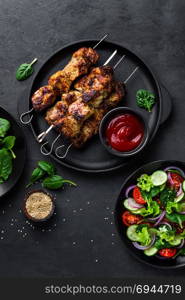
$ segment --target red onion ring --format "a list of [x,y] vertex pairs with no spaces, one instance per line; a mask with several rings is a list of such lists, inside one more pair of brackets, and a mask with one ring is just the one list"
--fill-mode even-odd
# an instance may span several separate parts
[[180,245],[175,248],[180,249],[184,246],[185,243],[185,240],[183,239]]
[[164,217],[166,213],[166,211],[163,211],[160,215],[160,216],[157,221],[153,226],[155,227],[161,222]]
[[148,246],[143,246],[136,242],[131,243],[134,245],[135,249],[136,248],[139,250],[145,250],[150,248],[150,246],[151,248],[154,243],[156,238],[155,234],[154,236],[153,234],[151,242]]
[[133,185],[129,186],[126,190],[125,195],[127,199],[129,196],[130,191],[136,187],[136,185]]
[[183,192],[182,188],[182,184],[180,184],[179,190],[177,192],[177,196],[181,195]]
[[179,172],[182,176],[183,177],[185,178],[185,174],[184,171],[179,168],[174,166],[171,166],[164,169],[165,173],[166,172],[169,170],[175,170],[179,171]]
[[166,173],[168,174],[167,178],[168,178],[170,185],[173,185],[173,181],[171,175],[171,173],[170,172]]
[[139,204],[132,198],[128,198],[128,202],[130,207],[137,209],[143,208],[144,206],[140,204]]
[[156,217],[152,218],[148,218],[149,221],[156,221],[160,218],[162,213]]
[[178,212],[178,214],[180,214],[184,215],[185,213],[185,211],[181,212]]

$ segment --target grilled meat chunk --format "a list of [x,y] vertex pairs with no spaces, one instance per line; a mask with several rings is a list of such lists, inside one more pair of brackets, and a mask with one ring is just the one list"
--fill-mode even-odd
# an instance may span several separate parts
[[55,92],[52,86],[47,85],[40,88],[34,93],[31,99],[33,107],[36,111],[40,111],[50,106],[55,102],[56,98],[57,97]]
[[72,58],[68,64],[67,64],[63,70],[57,72],[51,76],[50,77],[48,81],[48,84],[52,86],[55,90],[57,94],[60,94],[64,92],[68,92],[74,80],[78,78],[80,76],[86,74],[89,70],[90,66],[91,66],[97,62],[99,58],[99,56],[95,50],[91,48],[81,48],[75,52],[72,56]]
[[96,108],[100,106],[104,99],[108,97],[112,91],[114,86],[114,81],[113,70],[111,67],[107,66],[101,66],[103,67],[99,67],[93,68],[89,74],[81,78],[75,85],[75,89],[83,93],[83,101],[87,103],[89,103]]
[[78,99],[79,93],[80,95],[82,94],[77,91],[71,91],[67,94],[63,94],[61,100],[62,101],[59,101],[51,108],[47,111],[45,119],[48,123],[49,125],[53,125],[57,127],[60,127],[63,121],[64,116],[67,114],[69,105]]
[[106,99],[101,107],[102,108],[96,109],[94,110],[94,114],[88,119],[84,122],[83,126],[82,126],[79,134],[73,138],[69,139],[73,144],[73,146],[77,148],[81,148],[89,139],[98,133],[100,123],[103,117],[109,110],[118,105],[119,102],[121,101],[125,94],[125,87],[119,82],[115,84],[115,88],[111,95]]

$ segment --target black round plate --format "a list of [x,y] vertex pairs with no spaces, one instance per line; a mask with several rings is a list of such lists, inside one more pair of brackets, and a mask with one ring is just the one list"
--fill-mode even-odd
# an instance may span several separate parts
[[13,171],[7,181],[2,184],[0,184],[0,197],[4,196],[7,193],[14,187],[20,177],[23,170],[25,161],[26,153],[26,145],[24,135],[22,130],[13,117],[5,110],[1,107],[0,108],[0,118],[4,118],[8,120],[10,122],[11,126],[10,130],[8,132],[9,135],[14,135],[16,138],[16,142],[14,147],[14,151],[17,158],[13,160]]
[[[131,107],[139,111],[148,124],[149,132],[149,140],[151,140],[154,136],[160,124],[162,101],[161,99],[159,86],[151,70],[141,58],[140,58],[131,51],[119,44],[105,41],[96,49],[100,55],[100,60],[98,65],[102,65],[115,49],[119,50],[116,56],[110,64],[112,67],[124,53],[126,57],[117,68],[115,72],[117,80],[124,81],[134,69],[138,65],[139,69],[134,75],[127,84],[127,94],[120,105]],[[84,148],[79,150],[72,147],[65,159],[58,159],[53,152],[51,156],[61,164],[74,169],[87,172],[102,172],[114,170],[124,165],[131,160],[127,158],[125,159],[113,156],[105,150],[100,141],[98,136],[96,136],[87,143]],[[58,70],[63,68],[70,59],[74,51],[81,47],[91,47],[97,43],[97,40],[90,40],[86,41],[80,41],[66,46],[58,51],[48,59],[40,69],[35,77],[30,91],[29,100],[29,108],[33,107],[30,100],[33,93],[39,88],[47,83],[49,76]],[[149,90],[156,95],[156,104],[153,109],[152,113],[148,113],[144,110],[137,107],[135,97],[137,90],[142,88]],[[35,136],[48,128],[48,124],[45,122],[44,117],[45,113],[41,114],[34,113],[34,117],[32,123],[32,129]],[[57,133],[53,130],[48,137],[49,147],[57,134]],[[55,146],[58,146],[66,143],[64,139],[60,139]]]
[[133,255],[142,262],[154,267],[159,268],[168,269],[185,267],[185,256],[179,256],[175,259],[161,259],[154,256],[148,257],[142,253],[143,251],[138,250],[132,245],[131,241],[127,238],[126,233],[126,226],[123,225],[121,218],[122,213],[126,210],[123,205],[123,201],[125,197],[126,188],[132,184],[134,184],[139,176],[144,173],[150,174],[157,170],[162,169],[169,166],[176,166],[180,168],[185,171],[185,163],[178,161],[171,160],[169,161],[155,161],[147,164],[141,167],[131,174],[125,181],[122,186],[118,197],[116,206],[115,211],[115,219],[118,231],[125,245],[132,255]]

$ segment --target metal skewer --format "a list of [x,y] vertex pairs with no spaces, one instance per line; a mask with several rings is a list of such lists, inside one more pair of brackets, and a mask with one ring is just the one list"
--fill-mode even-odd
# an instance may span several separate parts
[[[69,151],[73,144],[70,144],[67,148],[65,153],[63,155],[59,155],[59,153],[58,153],[60,149],[64,147],[65,145],[58,146],[55,150],[55,156],[56,154],[57,158],[62,159],[66,157]],[[127,78],[123,83],[126,84],[131,78],[139,68],[138,65]],[[118,61],[114,67],[114,70],[124,58],[126,56],[122,56],[119,61]]]
[[[30,118],[25,121],[24,118],[30,115],[34,110],[34,108],[31,108],[31,109],[25,112],[20,115],[20,122],[24,125],[29,125],[31,122],[33,118],[33,113],[30,117]],[[107,34],[103,36],[93,48],[94,49],[95,49],[99,46],[101,42],[107,38],[108,34]]]

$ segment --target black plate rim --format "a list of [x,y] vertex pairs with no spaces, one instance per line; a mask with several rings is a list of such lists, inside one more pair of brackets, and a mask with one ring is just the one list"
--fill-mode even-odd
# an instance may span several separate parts
[[20,133],[24,143],[24,157],[22,159],[23,164],[22,162],[20,169],[19,167],[19,171],[20,170],[19,174],[16,178],[16,179],[12,185],[11,184],[8,190],[7,188],[7,191],[3,194],[0,196],[0,198],[2,198],[6,195],[14,188],[21,176],[23,172],[25,164],[26,158],[27,147],[26,142],[26,138],[24,132],[22,128],[13,115],[6,110],[6,109],[1,106],[0,107],[0,111],[2,110],[4,112],[10,116],[10,117],[15,123],[19,129],[20,131]]
[[[158,81],[156,76],[151,68],[151,67],[146,60],[147,59],[143,59],[134,49],[134,52],[127,47],[127,45],[126,45],[112,41],[108,40],[105,40],[105,41],[121,48],[125,48],[126,50],[130,52],[137,57],[148,70],[152,77],[155,83],[158,92],[160,105],[159,106],[159,114],[155,129],[154,129],[153,133],[148,141],[147,145],[146,145],[144,150],[146,150],[150,143],[152,141],[156,134],[160,125],[161,118],[162,114],[162,98],[161,89]],[[87,173],[105,173],[117,170],[128,164],[129,164],[130,160],[128,160],[128,163],[121,163],[118,165],[110,168],[102,169],[86,169],[74,166],[59,159],[53,154],[50,154],[50,157],[55,160],[59,164],[71,169],[82,172]],[[37,76],[41,70],[52,58],[53,57],[66,48],[73,46],[76,44],[81,43],[87,43],[89,42],[96,43],[99,41],[96,39],[81,39],[83,40],[79,40],[66,44],[61,48],[57,50],[45,60],[45,61],[40,67],[34,77],[31,83],[28,96],[29,105],[29,109],[31,108],[30,105],[31,104],[30,100],[33,87],[35,81]],[[30,126],[34,137],[37,138],[34,128],[31,121]]]
[[127,244],[125,243],[124,242],[125,237],[122,236],[124,235],[120,233],[120,230],[117,215],[117,207],[119,203],[120,196],[124,187],[127,183],[135,174],[136,173],[140,172],[142,169],[147,167],[151,165],[159,164],[164,163],[169,163],[169,165],[178,164],[184,164],[185,167],[185,163],[184,161],[172,160],[157,160],[155,161],[151,161],[141,166],[135,170],[126,178],[122,184],[118,194],[114,210],[114,220],[116,227],[118,233],[120,238],[123,243],[125,248],[128,250],[129,254],[133,257],[138,261],[144,264],[157,269],[167,270],[172,269],[180,269],[185,268],[185,261],[184,263],[180,265],[168,266],[161,266],[153,264],[144,260],[137,255],[136,252],[132,251],[131,250]]

